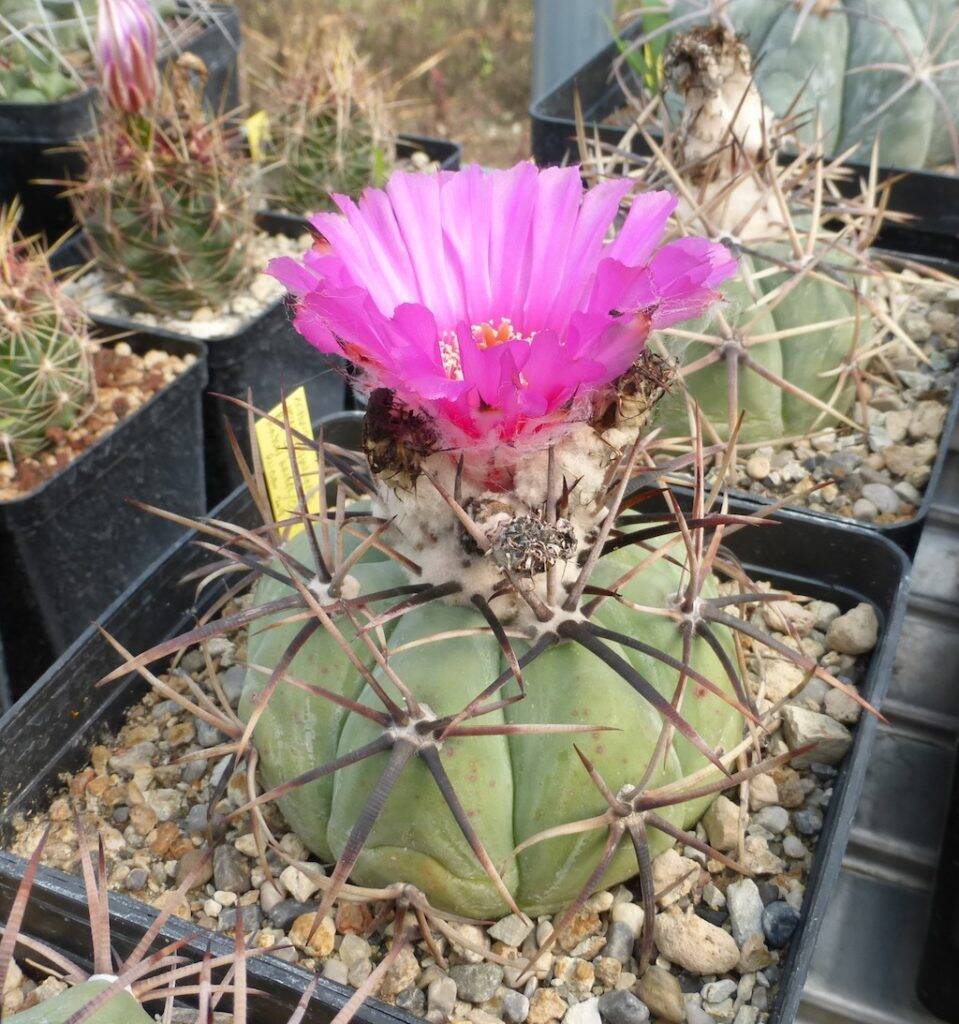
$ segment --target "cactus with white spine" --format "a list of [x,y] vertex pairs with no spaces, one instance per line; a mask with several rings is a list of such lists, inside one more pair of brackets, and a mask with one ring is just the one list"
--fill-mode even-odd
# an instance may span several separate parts
[[39,241],[18,236],[19,207],[15,205],[0,213],[0,455],[14,462],[38,452],[50,443],[49,432],[55,428],[70,430],[80,423],[92,404],[95,388],[92,357],[95,347],[85,315],[64,292],[48,262],[48,256]]

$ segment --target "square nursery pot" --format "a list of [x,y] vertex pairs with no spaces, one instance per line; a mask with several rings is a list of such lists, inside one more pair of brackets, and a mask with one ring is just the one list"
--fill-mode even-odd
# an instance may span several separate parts
[[137,352],[160,348],[177,356],[195,355],[196,362],[80,455],[30,494],[0,504],[0,648],[5,654],[9,690],[0,700],[18,697],[120,593],[176,539],[180,528],[128,505],[125,499],[134,498],[192,516],[205,510],[201,395],[207,378],[203,347],[196,342],[158,340],[140,334],[124,340]]
[[[92,684],[117,664],[116,653],[96,631],[90,628],[0,722],[0,746],[5,754],[0,771],[0,788],[8,798],[0,814],[0,838],[10,843],[14,816],[40,808],[61,785],[61,773],[76,771],[87,761],[89,747],[104,730],[117,728],[126,709],[144,693],[141,682],[131,679],[100,689]],[[866,600],[874,605],[880,620],[880,642],[871,656],[860,692],[878,707],[887,688],[905,608],[910,566],[902,551],[886,539],[858,528],[782,514],[777,527],[740,531],[729,537],[729,546],[753,574],[788,589],[845,606]],[[793,1023],[818,932],[829,907],[876,733],[877,719],[864,715],[856,730],[852,747],[839,771],[809,878],[801,923],[789,948],[780,988],[769,1018],[771,1024]],[[209,559],[190,544],[188,534],[171,547],[102,617],[103,625],[130,650],[139,651],[187,627],[200,609],[193,604],[194,588],[178,584],[183,575]],[[81,879],[41,866],[37,876],[28,925],[40,938],[52,939],[70,952],[84,940],[82,929],[63,930],[63,920],[82,921],[87,913]],[[284,1024],[310,978],[302,968],[268,957],[249,964],[250,984],[267,995],[253,1005],[258,1024]],[[109,896],[113,934],[119,949],[130,949],[157,912],[128,895]],[[230,951],[231,941],[173,919],[161,933],[162,940],[192,935],[187,951],[195,957],[209,947],[216,953]],[[348,998],[350,989],[319,977],[310,1020],[328,1021]],[[0,853],[0,920],[7,911],[26,862],[10,853]],[[367,1024],[414,1024],[415,1020],[403,1011],[371,999],[356,1017]],[[246,492],[238,491],[215,511],[215,516],[251,526],[256,519]],[[327,434],[341,443],[356,437],[358,417],[345,418],[346,435],[337,437],[334,423],[327,423]]]
[[[612,63],[621,51],[615,42],[608,45],[563,83],[531,106],[533,155],[540,167],[578,160],[573,106],[574,96],[578,89],[589,136],[617,147],[626,129],[603,122],[625,102],[621,84],[612,74]],[[908,228],[893,226],[882,229],[876,249],[908,255],[945,272],[959,276],[959,176],[911,171],[895,187],[891,206],[917,218]],[[930,478],[915,516],[888,526],[856,521],[860,527],[891,538],[911,556],[915,554],[943,468],[950,439],[959,414],[959,391],[954,384],[949,410]],[[798,508],[799,514],[845,523],[853,520]],[[757,505],[772,504],[774,500],[735,492],[743,501]],[[868,166],[849,164],[856,179],[868,176]],[[642,139],[633,139],[635,153],[650,155]],[[637,22],[624,33],[625,38],[636,37],[641,27]],[[631,72],[627,65],[623,72],[628,82]],[[900,173],[886,167],[884,174]]]
[[[574,115],[574,96],[578,90],[588,136],[618,147],[627,129],[605,121],[626,102],[622,86],[612,72],[613,62],[621,53],[619,45],[613,40],[568,78],[530,106],[532,152],[537,165],[545,166],[578,161]],[[908,224],[885,227],[880,237],[880,245],[913,253],[959,259],[959,176],[924,170],[903,171],[890,167],[880,168],[880,178],[904,175],[893,187],[890,209],[907,214],[912,218]],[[857,180],[868,178],[869,166],[850,162],[846,166],[853,172],[851,188],[857,188]],[[641,34],[642,22],[636,21],[621,34],[627,42]],[[631,149],[637,154],[650,155],[643,139],[634,138]],[[625,63],[621,72],[627,83],[637,83],[632,69]]]
[[[21,226],[26,235],[43,232],[52,240],[75,224],[69,200],[59,197],[63,186],[35,183],[40,180],[56,182],[80,177],[84,171],[81,155],[70,149],[72,143],[95,134],[98,114],[99,92],[95,86],[57,102],[38,104],[0,103],[0,204],[8,203],[19,194],[25,206]],[[238,103],[237,55],[241,44],[239,17],[233,5],[209,4],[208,23],[186,44],[185,49],[200,56],[207,65],[209,73],[205,93],[208,101],[217,110],[232,110]]]
[[[305,387],[312,418],[343,410],[346,398],[346,386],[340,360],[316,351],[292,328],[284,298],[277,298],[232,335],[204,339],[208,368],[208,382],[203,402],[207,499],[210,506],[218,503],[242,483],[224,422],[230,424],[245,454],[249,447],[247,412],[215,396],[224,395],[245,399],[251,388],[258,408],[270,409],[301,384]],[[135,331],[153,339],[165,341],[195,340],[188,336],[123,317],[92,315],[91,319],[103,329],[115,332]],[[256,216],[259,226],[266,232],[296,237],[308,229],[303,219],[264,212]],[[82,235],[64,245],[57,260],[69,266],[84,262],[89,253]]]

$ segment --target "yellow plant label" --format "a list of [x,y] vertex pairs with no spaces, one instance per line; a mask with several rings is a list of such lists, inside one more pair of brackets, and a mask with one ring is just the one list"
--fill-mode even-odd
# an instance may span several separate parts
[[266,111],[261,109],[244,120],[242,125],[247,141],[251,156],[254,162],[258,163],[262,161],[264,156],[264,142],[270,137],[270,125],[269,116]]
[[[264,417],[257,421],[255,431],[273,514],[277,521],[288,519],[298,506],[297,490],[284,425],[284,407],[282,401],[269,414],[276,422]],[[286,397],[286,413],[293,436],[293,449],[309,512],[319,512],[319,465],[317,451],[302,438],[314,439],[311,419],[305,389],[301,386]],[[301,522],[286,528],[282,533],[285,540],[295,536],[304,528]]]

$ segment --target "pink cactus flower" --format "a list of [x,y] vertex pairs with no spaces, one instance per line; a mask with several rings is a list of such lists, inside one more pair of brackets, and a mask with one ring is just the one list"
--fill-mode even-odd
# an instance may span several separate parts
[[475,166],[437,175],[396,172],[385,189],[366,189],[358,204],[344,196],[333,196],[342,214],[321,213],[311,219],[322,238],[301,262],[288,257],[274,260],[268,270],[295,296],[295,327],[316,349],[342,355],[360,370],[362,386],[391,388],[400,400],[431,415],[451,443],[487,446],[529,439],[542,430],[589,415],[590,400],[628,370],[642,352],[649,332],[698,315],[718,298],[717,287],[735,272],[738,263],[723,246],[701,238],[684,238],[658,247],[677,199],[665,191],[637,195],[616,238],[606,240],[631,182],[609,181],[584,192],[577,167],[540,169],[525,161],[507,170],[485,170]]
[[155,13],[148,0],[99,0],[97,42],[102,90],[112,108],[126,114],[138,114],[154,100],[157,90],[157,47],[158,27]]

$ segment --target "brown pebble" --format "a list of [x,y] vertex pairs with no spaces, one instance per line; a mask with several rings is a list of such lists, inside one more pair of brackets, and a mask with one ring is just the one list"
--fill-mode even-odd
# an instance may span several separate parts
[[160,824],[157,828],[155,836],[150,845],[151,850],[158,858],[166,858],[173,842],[179,837],[180,833],[179,829],[175,823],[169,821]]
[[530,1001],[529,1012],[527,1018],[527,1024],[547,1024],[551,1021],[563,1019],[569,1005],[551,988],[539,988],[533,995]]
[[343,903],[338,907],[335,918],[336,930],[341,934],[365,934],[373,920],[373,916],[367,904],[363,903]]
[[130,807],[130,823],[138,835],[145,837],[153,830],[157,823],[157,815],[148,805],[144,804],[134,805]]
[[561,948],[567,952],[571,951],[585,938],[597,932],[601,924],[599,916],[593,911],[583,907],[575,914],[557,934],[557,940]]
[[290,941],[296,946],[311,955],[320,957],[327,956],[332,952],[334,945],[335,927],[332,918],[326,917],[316,925],[317,913],[308,913],[299,916],[294,921],[289,932]]
[[86,794],[91,797],[100,798],[110,786],[110,782],[108,777],[101,775],[96,775],[88,784],[86,790]]
[[183,884],[190,873],[196,871],[193,877],[191,888],[195,888],[204,885],[212,879],[213,875],[212,861],[203,850],[191,849],[180,858],[177,864],[175,879],[178,886]]

